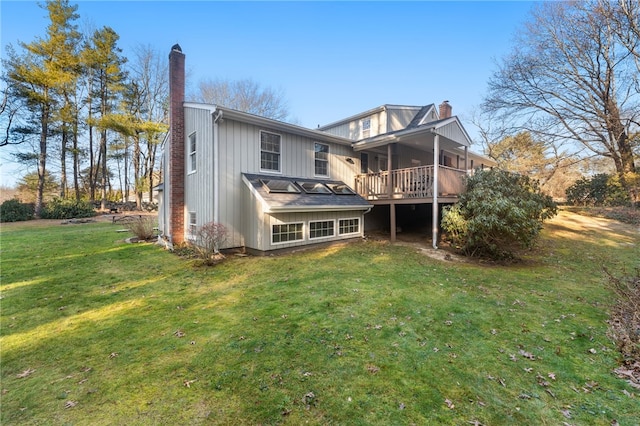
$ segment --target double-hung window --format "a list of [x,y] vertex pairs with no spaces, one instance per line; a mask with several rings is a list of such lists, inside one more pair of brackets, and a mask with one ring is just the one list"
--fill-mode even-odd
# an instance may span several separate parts
[[264,131],[260,131],[260,167],[262,171],[281,172],[281,136],[277,134]]
[[196,212],[189,212],[189,216],[188,233],[190,239],[196,239],[197,229]]
[[362,120],[361,124],[362,132],[362,138],[369,138],[370,136],[371,122],[371,118],[367,118]]
[[314,147],[315,171],[315,175],[318,176],[329,177],[329,146],[325,144],[315,142]]
[[196,162],[197,158],[196,153],[197,142],[196,138],[196,134],[195,132],[189,135],[189,173],[197,171],[196,170]]

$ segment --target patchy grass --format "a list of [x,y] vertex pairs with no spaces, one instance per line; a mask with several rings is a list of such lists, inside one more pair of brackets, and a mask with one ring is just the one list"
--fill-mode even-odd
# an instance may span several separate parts
[[568,206],[564,208],[572,212],[590,216],[600,217],[614,220],[633,225],[640,226],[640,207],[582,207]]
[[149,244],[125,244],[112,224],[34,227],[27,224],[3,227],[0,236],[2,263],[2,309],[0,320],[2,359],[2,424],[72,423],[83,424],[467,424],[475,422],[483,424],[637,424],[640,401],[638,391],[612,373],[620,358],[614,343],[607,338],[608,310],[615,300],[601,267],[615,273],[638,264],[640,239],[634,230],[603,219],[595,220],[564,212],[546,226],[540,247],[517,266],[491,266],[431,259],[414,248],[371,241],[302,252],[284,256],[233,258],[213,268],[200,267]]

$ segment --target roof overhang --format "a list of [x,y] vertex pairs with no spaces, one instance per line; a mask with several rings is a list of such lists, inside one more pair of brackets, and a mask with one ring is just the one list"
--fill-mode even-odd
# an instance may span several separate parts
[[184,103],[185,107],[204,109],[210,111],[214,116],[216,120],[220,120],[228,119],[242,122],[278,131],[295,134],[313,139],[318,141],[327,142],[350,146],[353,140],[333,135],[319,130],[311,129],[280,121],[267,118],[244,112],[224,107],[209,104],[189,103]]
[[[274,176],[252,175],[242,174],[243,181],[251,193],[262,206],[262,211],[267,214],[290,213],[329,212],[354,211],[365,211],[370,210],[372,206],[359,195],[334,195],[329,196],[316,194],[304,194],[304,193],[292,195],[286,194],[270,194],[263,189],[262,186],[257,184],[257,180],[264,178],[281,179],[293,181],[301,180],[308,181],[312,181],[315,179],[301,178],[285,178],[278,176]],[[326,181],[333,183],[338,181]]]
[[463,147],[469,147],[471,144],[471,140],[468,134],[456,116],[422,125],[416,127],[380,135],[370,138],[358,141],[352,144],[354,150],[359,151],[384,146],[393,143],[398,143],[423,149],[433,145],[434,139],[437,134],[441,137],[441,144],[452,148]]

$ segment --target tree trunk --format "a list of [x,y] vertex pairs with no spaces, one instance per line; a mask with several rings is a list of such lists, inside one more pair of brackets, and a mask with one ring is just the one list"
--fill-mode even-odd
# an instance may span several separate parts
[[68,133],[67,126],[63,124],[63,127],[61,141],[61,155],[60,159],[61,163],[61,172],[60,191],[59,193],[61,198],[65,198],[67,195],[67,183],[66,162],[66,158],[68,139]]
[[81,198],[79,183],[79,161],[78,138],[78,118],[77,113],[74,120],[73,141],[73,174],[75,195],[75,199],[79,202]]
[[101,210],[106,210],[107,198],[107,139],[106,130],[101,130],[100,145],[101,165],[100,167],[102,176],[101,177]]
[[44,192],[46,172],[47,142],[48,131],[49,113],[49,104],[43,104],[41,112],[41,131],[39,145],[40,150],[38,160],[38,181],[34,211],[37,218],[41,217],[43,206]]

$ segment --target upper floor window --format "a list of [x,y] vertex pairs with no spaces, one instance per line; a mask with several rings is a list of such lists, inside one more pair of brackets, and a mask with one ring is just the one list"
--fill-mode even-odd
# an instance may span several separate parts
[[367,118],[362,120],[362,138],[366,138],[370,137],[371,119],[369,118]]
[[197,145],[196,140],[196,134],[195,132],[189,135],[189,172],[195,172],[196,170],[196,159],[197,161],[196,153],[196,149]]
[[325,144],[317,143],[316,141],[314,150],[315,166],[315,176],[329,176],[329,169],[328,171],[329,163],[328,159],[329,151],[329,146]]
[[260,131],[260,166],[261,170],[279,172],[281,171],[281,136],[277,134],[264,131]]

